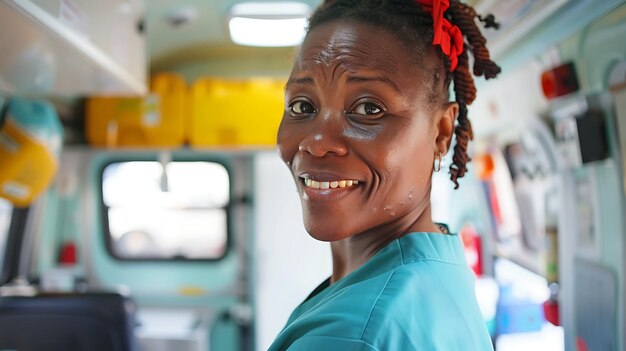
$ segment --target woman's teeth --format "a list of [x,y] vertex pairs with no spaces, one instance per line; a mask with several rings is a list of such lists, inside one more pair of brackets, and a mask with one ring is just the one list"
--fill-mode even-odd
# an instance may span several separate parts
[[304,182],[307,187],[318,189],[329,189],[342,188],[349,187],[354,185],[358,185],[358,180],[344,180],[325,182],[324,181],[320,182],[310,179],[304,179]]

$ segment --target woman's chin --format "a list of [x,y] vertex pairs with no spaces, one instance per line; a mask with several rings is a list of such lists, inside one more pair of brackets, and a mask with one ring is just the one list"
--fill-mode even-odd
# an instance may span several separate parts
[[337,226],[327,225],[327,223],[323,223],[323,226],[318,223],[313,223],[305,222],[305,228],[311,237],[317,240],[327,242],[331,242],[341,240],[348,236],[341,231]]

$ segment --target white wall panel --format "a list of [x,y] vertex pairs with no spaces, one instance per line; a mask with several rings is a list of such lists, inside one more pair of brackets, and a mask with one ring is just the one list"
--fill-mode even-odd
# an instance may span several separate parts
[[303,226],[300,202],[294,182],[289,171],[275,152],[264,152],[255,155],[254,176],[254,215],[255,219],[254,236],[255,265],[254,270],[254,286],[256,314],[255,318],[257,350],[266,350],[285,324],[291,312],[314,288],[331,274],[331,257],[329,244],[317,241],[309,236]]

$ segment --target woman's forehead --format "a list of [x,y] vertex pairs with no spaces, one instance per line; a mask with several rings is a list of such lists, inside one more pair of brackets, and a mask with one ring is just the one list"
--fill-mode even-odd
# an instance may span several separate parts
[[327,69],[334,71],[358,71],[367,70],[376,71],[394,76],[400,71],[405,74],[417,68],[402,42],[389,32],[380,28],[356,22],[332,22],[313,29],[307,36],[299,53],[294,72]]

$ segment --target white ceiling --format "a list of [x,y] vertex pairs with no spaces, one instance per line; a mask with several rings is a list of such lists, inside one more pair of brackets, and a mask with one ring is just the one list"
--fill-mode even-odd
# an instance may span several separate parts
[[[232,5],[239,2],[247,1],[266,2],[271,0],[260,1],[256,0],[146,0],[146,23],[148,47],[150,59],[153,69],[161,70],[200,60],[209,60],[216,57],[249,55],[261,57],[273,56],[272,52],[281,52],[294,49],[276,48],[259,48],[239,47],[231,42],[228,34],[227,23],[229,10]],[[167,18],[173,14],[181,11],[195,14],[195,19],[186,24],[174,27]],[[308,3],[313,10],[322,0],[290,0]]]

